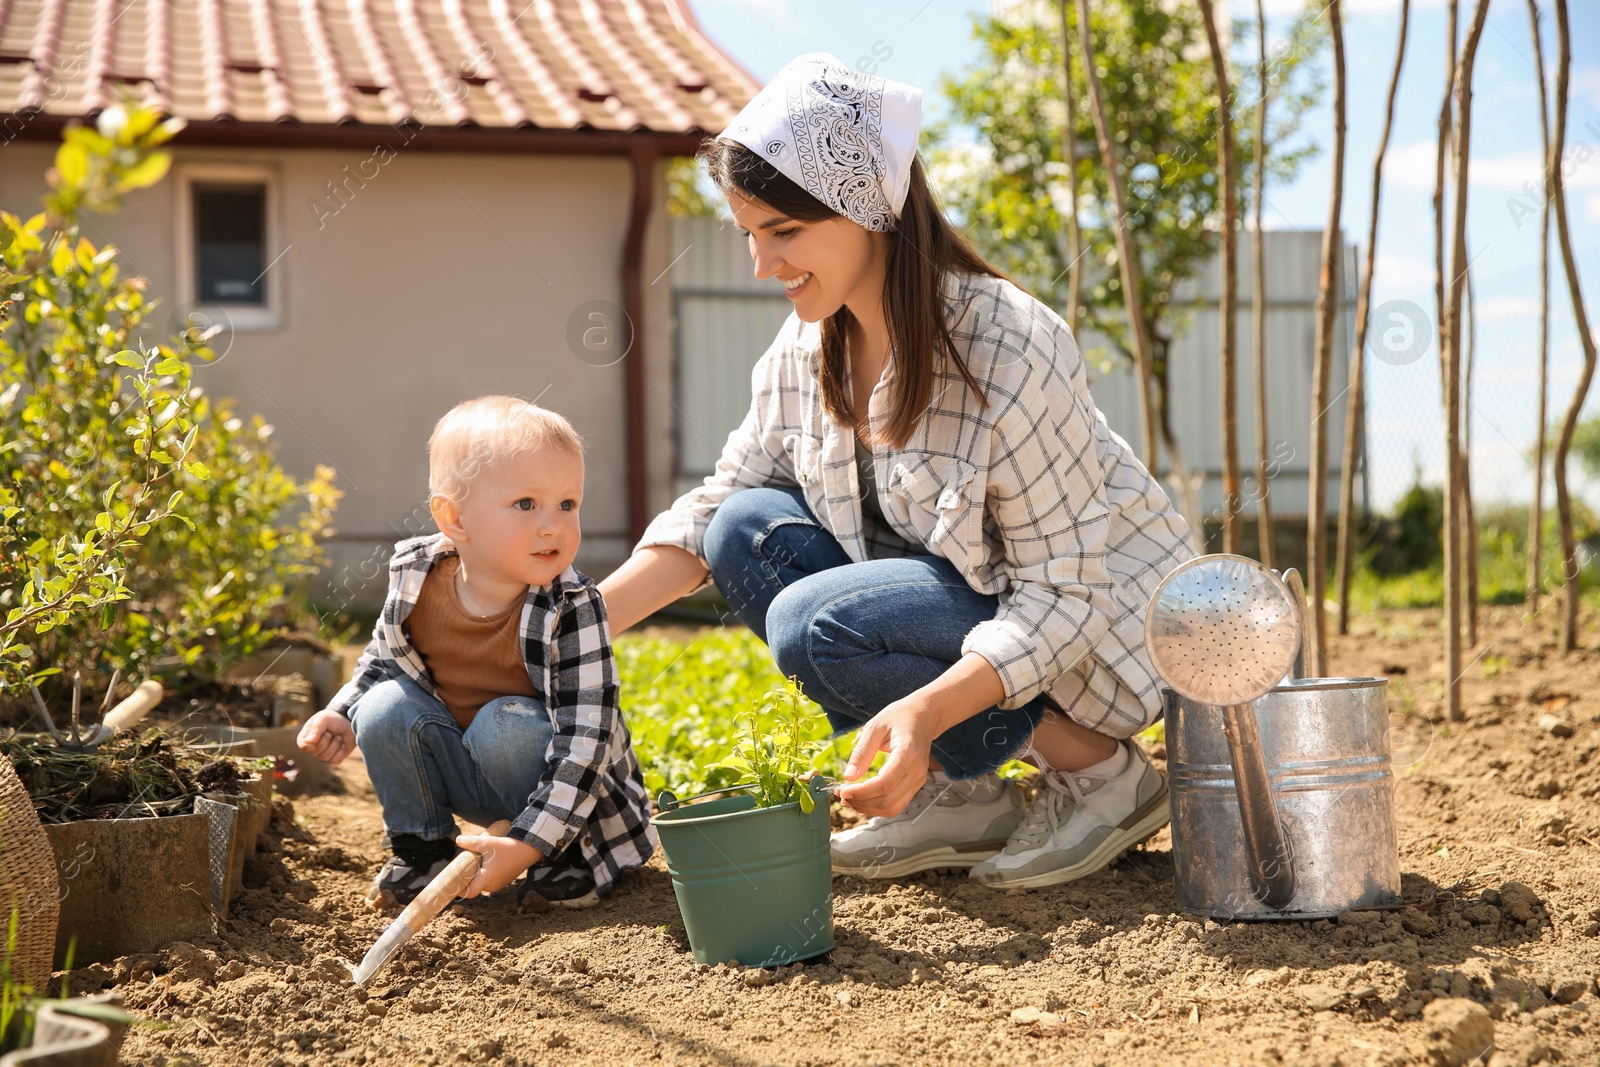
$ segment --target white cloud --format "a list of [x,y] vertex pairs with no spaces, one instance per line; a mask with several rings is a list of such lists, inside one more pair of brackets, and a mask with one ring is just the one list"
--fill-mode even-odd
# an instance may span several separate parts
[[[1530,183],[1536,194],[1543,172],[1543,160],[1538,150],[1524,150],[1494,155],[1473,154],[1468,179],[1474,190],[1502,190],[1523,192]],[[1401,145],[1389,151],[1384,166],[1385,181],[1404,189],[1431,192],[1434,184],[1436,141],[1429,139]],[[1564,174],[1565,185],[1568,190],[1600,188],[1600,145],[1595,138],[1583,139],[1584,129],[1579,127],[1569,133]]]
[[1526,364],[1511,366],[1502,366],[1473,368],[1473,384],[1475,393],[1478,388],[1488,385],[1536,385],[1538,378],[1538,368],[1536,363],[1531,365]]
[[[1351,15],[1375,15],[1398,14],[1400,6],[1399,0],[1344,0],[1341,6],[1347,17]],[[1303,12],[1306,7],[1306,0],[1265,0],[1265,13],[1272,18],[1292,17]],[[1416,0],[1411,4],[1412,10],[1444,8],[1446,0]],[[1248,10],[1253,17],[1254,6],[1250,5]]]
[[1532,298],[1513,296],[1504,296],[1487,299],[1480,302],[1476,310],[1478,321],[1482,323],[1508,319],[1516,319],[1539,314],[1539,303]]
[[[1344,12],[1355,14],[1399,12],[1399,0],[1347,0],[1341,7]],[[1412,5],[1413,9],[1441,7],[1445,6],[1443,0],[1420,0]]]
[[1577,69],[1571,77],[1571,90],[1573,95],[1579,97],[1587,96],[1595,108],[1600,108],[1600,67],[1585,66]]
[[1434,267],[1432,259],[1424,256],[1392,251],[1380,241],[1376,257],[1374,285],[1389,294],[1419,292],[1425,289],[1432,290]]
[[1585,201],[1585,206],[1586,212],[1589,218],[1600,223],[1600,194],[1595,194],[1588,197]]
[[1436,146],[1433,140],[1423,140],[1391,147],[1387,153],[1384,166],[1385,184],[1392,183],[1399,187],[1412,190],[1431,191],[1434,184]]

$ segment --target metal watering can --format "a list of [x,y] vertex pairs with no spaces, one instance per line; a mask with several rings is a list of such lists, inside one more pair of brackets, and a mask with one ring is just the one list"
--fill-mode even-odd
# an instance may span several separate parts
[[[1355,908],[1398,906],[1400,883],[1385,684],[1382,678],[1299,678],[1303,602],[1276,573],[1245,557],[1219,554],[1192,559],[1167,575],[1153,594],[1145,626],[1151,660],[1168,687],[1164,695],[1176,892],[1180,908],[1189,913],[1222,918],[1303,919],[1333,916]],[[1298,575],[1287,573],[1298,590]]]

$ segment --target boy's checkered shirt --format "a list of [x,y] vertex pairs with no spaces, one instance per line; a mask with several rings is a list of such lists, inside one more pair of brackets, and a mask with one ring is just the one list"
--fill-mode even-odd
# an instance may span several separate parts
[[[554,728],[544,776],[508,833],[551,857],[575,840],[602,896],[610,891],[622,869],[643,865],[655,848],[656,834],[649,822],[649,799],[620,709],[618,676],[602,597],[590,578],[570,567],[547,586],[530,586],[521,614],[520,632],[524,660],[537,697],[544,703]],[[356,666],[352,679],[337,693],[328,708],[349,717],[362,693],[400,669],[433,694],[433,681],[403,627],[431,567],[457,550],[443,533],[399,541],[389,562],[389,589],[372,638]]]

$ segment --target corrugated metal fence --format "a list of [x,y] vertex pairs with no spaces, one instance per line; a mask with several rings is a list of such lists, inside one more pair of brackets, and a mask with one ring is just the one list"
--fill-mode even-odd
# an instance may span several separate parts
[[[742,419],[750,403],[749,373],[791,310],[777,282],[755,280],[745,242],[731,224],[708,218],[674,218],[670,230],[674,250],[686,250],[672,269],[679,421],[675,478],[679,492],[710,474],[728,434]],[[1303,231],[1269,231],[1267,237],[1268,450],[1276,472],[1269,487],[1276,517],[1304,516],[1309,462],[1311,390],[1320,233]],[[1221,469],[1219,330],[1220,267],[1215,261],[1180,289],[1171,350],[1172,428],[1191,469],[1207,472],[1199,503],[1206,515],[1218,513],[1222,502]],[[1356,268],[1354,248],[1347,248],[1334,339],[1329,403],[1321,417],[1327,424],[1330,472],[1329,514],[1335,514],[1345,426],[1344,394],[1354,307]],[[1096,334],[1086,331],[1081,343],[1091,366],[1091,391],[1112,428],[1136,446],[1141,437],[1132,371]],[[1252,361],[1250,234],[1240,235],[1238,343],[1238,410],[1241,463],[1247,473],[1253,470],[1256,447]],[[1252,485],[1246,483],[1247,515],[1252,514]]]

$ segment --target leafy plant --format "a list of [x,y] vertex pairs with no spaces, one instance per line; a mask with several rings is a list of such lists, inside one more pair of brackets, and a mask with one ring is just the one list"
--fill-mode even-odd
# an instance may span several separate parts
[[[726,787],[737,781],[736,772],[707,760],[707,753],[729,752],[739,740],[742,721],[728,709],[751,707],[761,728],[771,731],[779,725],[749,698],[784,684],[768,649],[753,633],[742,628],[710,629],[689,639],[624,633],[615,642],[624,714],[639,758],[646,789],[653,795],[668,787],[682,796]],[[841,765],[849,750],[848,738],[829,742],[829,725],[823,715],[811,714],[802,723],[803,739],[820,745],[811,765],[818,768]]]
[[116,107],[103,112],[96,127],[70,126],[57,154],[46,212],[26,219],[0,212],[0,292],[16,309],[0,339],[0,373],[8,384],[0,393],[0,700],[24,680],[44,678],[65,665],[101,673],[204,675],[257,650],[297,608],[293,590],[315,569],[338,495],[328,468],[302,484],[284,473],[272,455],[269,426],[236,418],[228,402],[207,397],[191,383],[191,369],[214,358],[211,330],[189,329],[160,343],[143,340],[155,302],[146,297],[144,279],[120,274],[114,247],[97,247],[79,233],[79,210],[115,210],[126,193],[159,182],[170,161],[162,146],[183,124],[146,110]]
[[[756,703],[757,711],[745,717],[747,731],[732,754],[715,765],[736,772],[739,776],[733,784],[753,786],[757,807],[772,807],[798,801],[803,812],[810,813],[815,805],[807,781],[816,773],[810,764],[821,745],[806,741],[804,726],[809,704],[795,679],[788,679],[768,690]],[[758,725],[758,718],[776,720],[776,728],[769,732]]]
[[30,984],[17,980],[12,971],[12,961],[16,958],[19,936],[20,908],[14,904],[9,919],[3,957],[0,957],[0,1053],[26,1046],[31,1040],[33,1017],[28,1009],[33,992]]
[[[167,154],[158,147],[183,127],[178,119],[161,124],[152,112],[115,130],[69,127],[50,176],[49,212],[24,220],[0,212],[0,293],[6,294],[0,317],[14,319],[0,342],[0,362],[7,384],[0,398],[0,594],[0,686],[15,684],[35,650],[30,643],[89,612],[128,599],[126,555],[159,522],[174,515],[182,493],[164,488],[183,468],[196,436],[189,415],[188,366],[178,350],[162,345],[151,351],[129,349],[144,303],[140,285],[119,282],[112,249],[98,249],[78,235],[73,219],[77,206],[115,204],[125,192],[157,181],[166,171]],[[101,457],[119,453],[124,461],[108,472]],[[88,388],[99,377],[115,382],[109,390]]]
[[[622,634],[615,641],[623,709],[648,793],[652,795],[669,788],[681,796],[723,788],[738,781],[735,770],[706,760],[706,752],[728,751],[739,742],[744,721],[727,710],[749,703],[751,694],[767,693],[785,683],[764,643],[743,627],[710,628],[690,638]],[[809,768],[822,770],[842,767],[851,750],[851,737],[830,738],[830,724],[822,714],[808,714],[801,725],[803,740],[815,745]],[[756,701],[751,706],[759,728],[770,735],[779,729],[775,703]],[[1013,760],[999,769],[1000,776],[1019,780],[1033,775],[1034,767]],[[880,753],[873,765],[880,766],[885,757]]]

